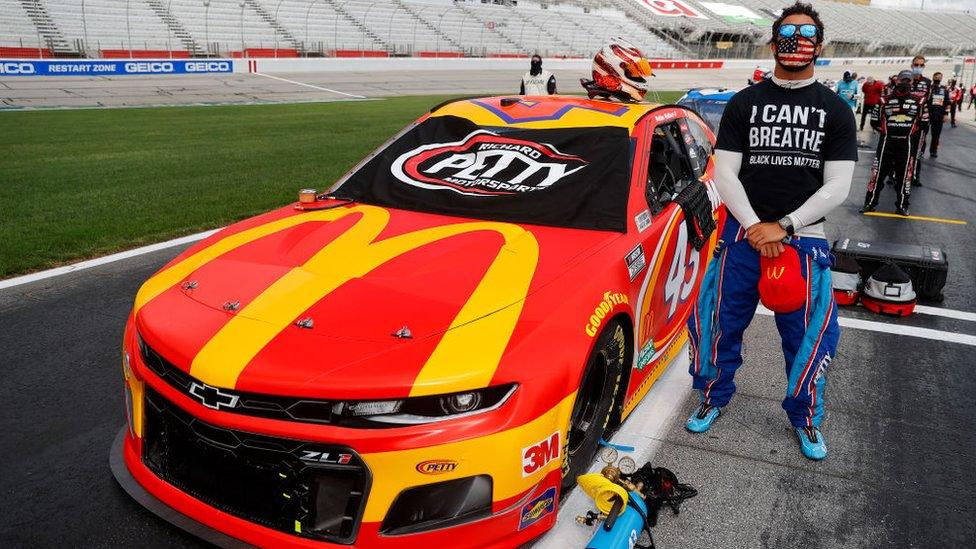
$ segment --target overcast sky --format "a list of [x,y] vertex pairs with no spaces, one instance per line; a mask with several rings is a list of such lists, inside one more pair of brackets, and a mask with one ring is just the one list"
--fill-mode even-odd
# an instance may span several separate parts
[[922,8],[936,10],[951,10],[958,11],[967,10],[976,12],[976,0],[871,0],[871,5],[875,7],[883,7],[902,8],[917,9]]

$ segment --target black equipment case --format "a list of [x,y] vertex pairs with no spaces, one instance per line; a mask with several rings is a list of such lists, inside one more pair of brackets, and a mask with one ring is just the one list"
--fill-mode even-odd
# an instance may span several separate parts
[[911,245],[891,243],[859,241],[852,239],[842,239],[834,242],[832,250],[836,256],[847,256],[855,260],[862,267],[865,281],[874,271],[889,261],[894,262],[910,276],[915,292],[922,298],[940,302],[944,299],[942,292],[947,279],[948,269],[948,261],[945,251],[938,247],[926,245]]

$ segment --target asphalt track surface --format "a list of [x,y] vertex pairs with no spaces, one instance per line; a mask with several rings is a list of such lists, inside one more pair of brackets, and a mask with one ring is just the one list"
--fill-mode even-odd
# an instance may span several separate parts
[[[638,461],[651,458],[700,490],[677,517],[664,513],[655,534],[659,548],[771,547],[973,547],[976,508],[976,432],[971,425],[976,413],[973,348],[963,344],[849,328],[843,330],[839,351],[829,373],[825,430],[831,456],[817,464],[802,458],[780,405],[786,383],[773,318],[758,315],[745,337],[745,363],[737,376],[738,394],[709,434],[695,436],[683,430],[683,420],[697,400],[680,368],[668,372],[632,421],[625,425],[625,442],[645,443]],[[206,545],[150,514],[122,492],[109,471],[107,454],[123,418],[119,348],[122,328],[139,284],[183,248],[177,247],[0,291],[0,457],[0,547],[202,547]],[[970,172],[976,152],[976,125],[969,110],[958,128],[946,128],[938,161],[924,160],[924,186],[913,193],[912,213],[968,221],[967,225],[858,216],[872,153],[863,150],[849,199],[830,219],[829,236],[941,245],[947,250],[951,268],[943,307],[976,313],[976,177]],[[879,321],[893,327],[910,326],[976,336],[976,322],[925,315],[896,319],[880,318],[862,310],[845,310],[841,316]],[[556,529],[536,545],[548,548],[582,547],[587,531],[572,521],[572,495]],[[891,212],[894,193],[887,188],[880,209]]]

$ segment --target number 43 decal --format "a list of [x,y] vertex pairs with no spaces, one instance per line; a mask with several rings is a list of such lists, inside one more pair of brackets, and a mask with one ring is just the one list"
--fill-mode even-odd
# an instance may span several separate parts
[[664,300],[669,305],[668,320],[672,318],[676,311],[679,304],[685,302],[691,294],[697,281],[700,264],[700,253],[696,250],[691,250],[688,241],[688,231],[686,223],[681,222],[679,226],[675,251],[664,285]]

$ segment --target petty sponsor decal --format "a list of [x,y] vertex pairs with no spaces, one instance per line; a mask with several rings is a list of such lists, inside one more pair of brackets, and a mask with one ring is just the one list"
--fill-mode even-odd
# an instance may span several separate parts
[[625,260],[628,270],[630,280],[633,281],[637,276],[646,266],[646,259],[642,245],[639,243],[632,251],[627,254]]
[[560,456],[561,447],[560,440],[560,433],[557,431],[539,442],[527,447],[522,450],[522,476],[527,477],[538,471],[542,470],[545,466]]
[[585,327],[586,334],[593,338],[596,335],[605,318],[616,305],[629,303],[628,298],[624,293],[606,291],[603,295],[602,301],[598,304]]
[[551,487],[535,498],[523,505],[520,510],[520,517],[518,529],[522,530],[534,524],[543,518],[553,513],[555,509],[556,487]]
[[438,190],[444,189],[471,196],[491,196],[521,194],[545,189],[585,167],[589,163],[581,157],[564,154],[551,145],[501,136],[488,130],[476,130],[460,141],[423,145],[400,155],[392,164],[391,171],[398,180],[416,187]]
[[438,475],[452,472],[456,470],[458,466],[457,462],[453,460],[447,460],[440,459],[436,460],[430,460],[419,463],[416,466],[416,470],[422,474],[431,475]]
[[649,210],[645,209],[645,210],[636,215],[634,219],[635,225],[638,231],[638,232],[642,232],[649,228],[651,224],[652,220]]

